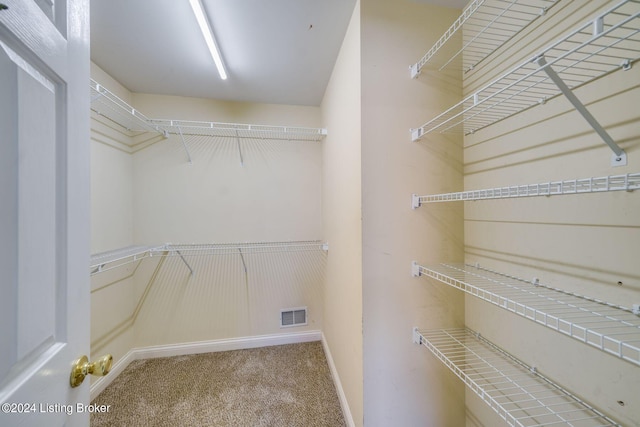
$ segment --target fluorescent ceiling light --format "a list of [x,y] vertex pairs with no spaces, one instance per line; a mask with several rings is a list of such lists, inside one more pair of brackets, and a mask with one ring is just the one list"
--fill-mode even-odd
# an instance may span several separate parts
[[222,80],[226,80],[227,76],[216,41],[215,41],[211,27],[208,20],[205,15],[201,0],[189,0],[207,45],[216,65],[218,71]]

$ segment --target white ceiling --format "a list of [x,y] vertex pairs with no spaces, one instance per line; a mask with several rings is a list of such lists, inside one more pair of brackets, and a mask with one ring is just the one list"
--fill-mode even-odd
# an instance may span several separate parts
[[[224,81],[220,80],[188,1],[184,0],[91,0],[91,57],[94,62],[131,91],[135,92],[211,98],[229,100],[298,105],[318,105],[321,101],[354,7],[356,0],[202,0],[222,53],[229,77]],[[411,0],[459,8],[463,7],[467,0]]]

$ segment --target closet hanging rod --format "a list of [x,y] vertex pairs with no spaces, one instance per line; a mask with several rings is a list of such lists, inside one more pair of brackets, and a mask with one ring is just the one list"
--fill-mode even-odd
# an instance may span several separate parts
[[640,366],[640,304],[633,304],[631,309],[542,284],[536,277],[530,281],[480,267],[466,264],[442,264],[435,266],[423,266],[414,261],[411,268],[413,277],[426,276],[457,289],[589,345],[634,364]]
[[[412,129],[412,138],[415,142],[430,132],[445,132],[463,130],[465,134],[470,134],[528,108],[544,103],[562,92],[546,73],[544,68],[553,66],[555,72],[569,88],[573,89],[619,69],[628,70],[640,57],[640,0],[624,0],[595,18],[586,23],[511,70],[416,129]],[[540,66],[535,60],[545,56],[547,63]]]
[[471,201],[542,196],[568,195],[614,191],[631,191],[640,189],[640,173],[630,173],[622,175],[615,175],[600,177],[588,178],[522,185],[518,185],[440,194],[420,196],[416,194],[412,194],[412,208],[415,209],[425,204],[429,203],[459,201]]
[[[410,67],[412,78],[416,78],[420,73],[423,67],[430,63],[441,71],[455,63],[459,64],[464,73],[471,71],[481,62],[536,19],[543,16],[559,0],[474,0],[465,7],[461,14],[448,29],[420,60]],[[462,47],[451,54],[444,48],[452,38],[458,34],[462,39]]]
[[591,405],[538,372],[536,368],[526,364],[500,348],[471,329],[421,330],[413,328],[413,343],[425,346],[510,426],[528,426],[559,425],[576,426],[580,425],[597,426],[620,426],[616,422]]

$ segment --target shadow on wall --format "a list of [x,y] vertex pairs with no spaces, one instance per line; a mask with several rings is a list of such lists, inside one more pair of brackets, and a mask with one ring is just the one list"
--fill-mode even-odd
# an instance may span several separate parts
[[[322,289],[327,254],[320,250],[281,252],[243,252],[220,254],[185,254],[183,259],[178,256],[164,256],[145,259],[138,268],[114,280],[111,286],[133,276],[136,289],[136,304],[130,304],[131,310],[115,323],[111,318],[111,329],[99,331],[99,336],[92,336],[92,352],[108,348],[109,344],[127,329],[133,327],[135,331],[134,347],[220,339],[278,333],[284,332],[280,327],[280,309],[308,307],[307,325],[295,328],[296,333],[302,329],[321,330],[322,316]],[[110,283],[93,290],[94,296],[109,289]],[[110,304],[120,304],[112,299]],[[102,319],[91,319],[99,323]]]

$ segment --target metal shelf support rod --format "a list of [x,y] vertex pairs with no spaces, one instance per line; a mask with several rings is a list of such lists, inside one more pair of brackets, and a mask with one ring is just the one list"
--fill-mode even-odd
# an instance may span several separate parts
[[187,267],[189,269],[191,277],[192,276],[194,276],[194,271],[179,250],[176,250],[176,252],[180,257]]
[[244,165],[243,157],[241,147],[240,141],[240,137],[237,128],[235,131],[236,135],[237,145],[239,153],[240,159],[240,164],[242,168]]
[[567,99],[592,127],[616,155],[614,166],[626,164],[626,153],[617,145],[606,131],[586,108],[582,102],[578,99],[572,91],[550,65],[548,65],[544,56],[540,56],[535,61],[555,84]]
[[183,135],[182,130],[180,126],[177,127],[180,136],[181,138],[182,144],[185,150],[187,156],[188,162],[190,165],[193,164],[192,159],[191,157]]

